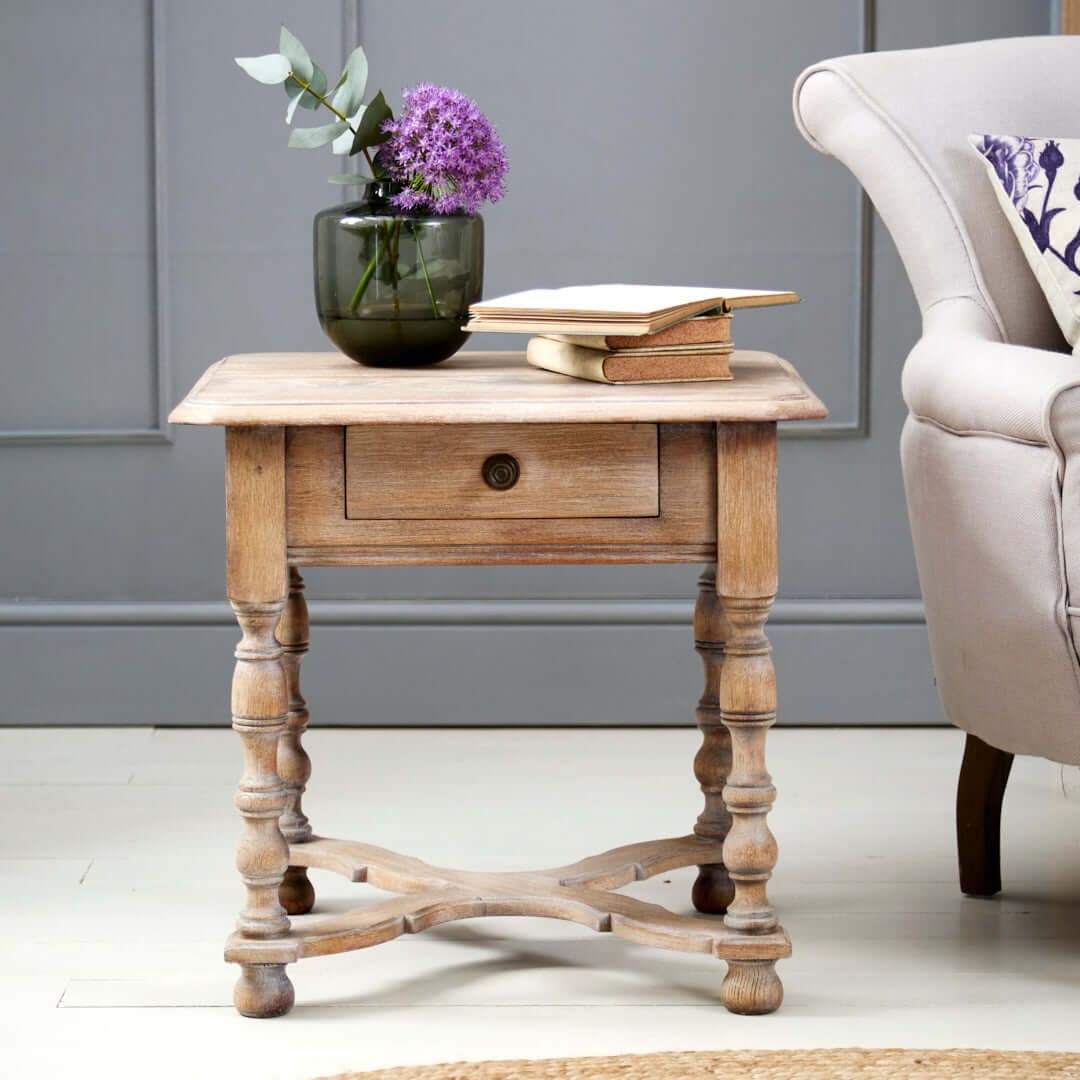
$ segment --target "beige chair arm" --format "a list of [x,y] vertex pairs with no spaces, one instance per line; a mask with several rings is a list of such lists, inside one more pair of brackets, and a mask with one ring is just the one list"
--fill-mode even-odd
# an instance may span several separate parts
[[973,334],[942,332],[924,335],[909,355],[902,377],[903,396],[913,416],[958,435],[987,435],[1053,448],[1063,456],[1076,449],[1073,433],[1080,434],[1080,411],[1075,422],[1069,422],[1080,398],[1066,392],[1080,387],[1080,359],[1071,355],[988,340]]

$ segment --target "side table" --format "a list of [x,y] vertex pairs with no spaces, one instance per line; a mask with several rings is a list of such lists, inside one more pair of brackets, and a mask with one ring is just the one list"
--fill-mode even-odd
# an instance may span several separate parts
[[[737,352],[731,382],[612,386],[574,380],[528,367],[516,353],[465,353],[431,369],[365,369],[337,353],[239,355],[214,364],[170,416],[170,422],[226,427],[227,592],[241,629],[232,688],[233,726],[243,742],[244,768],[235,799],[244,823],[236,860],[248,896],[224,955],[242,968],[234,999],[241,1014],[263,1018],[285,1014],[295,999],[285,965],[307,957],[365,948],[451,920],[492,915],[528,915],[565,919],[647,945],[717,956],[728,963],[720,997],[733,1013],[771,1013],[783,999],[774,963],[791,949],[765,891],[778,851],[765,819],[776,795],[765,765],[765,735],[775,718],[775,678],[764,626],[777,589],[776,421],[825,417],[827,410],[785,360],[761,352]],[[695,715],[704,739],[693,765],[706,802],[691,835],[623,846],[569,865],[534,872],[478,873],[442,868],[363,843],[315,836],[300,803],[312,768],[301,742],[309,717],[298,679],[309,638],[301,566],[704,562],[694,620],[695,645],[705,665],[705,688]],[[296,927],[288,916],[309,913],[315,900],[307,869],[325,869],[400,894],[397,898]],[[661,872],[691,864],[700,868],[691,896],[696,909],[723,920],[679,915],[611,890]]]

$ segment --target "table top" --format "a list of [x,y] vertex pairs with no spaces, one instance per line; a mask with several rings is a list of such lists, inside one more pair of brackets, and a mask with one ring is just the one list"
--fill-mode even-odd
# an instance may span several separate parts
[[765,352],[735,351],[731,363],[733,380],[689,383],[611,385],[570,378],[527,366],[524,352],[462,352],[433,367],[401,369],[363,367],[339,353],[266,353],[229,356],[211,367],[169,416],[171,423],[233,426],[256,425],[313,426],[415,423],[724,422],[816,419],[827,416],[827,409],[786,360]]

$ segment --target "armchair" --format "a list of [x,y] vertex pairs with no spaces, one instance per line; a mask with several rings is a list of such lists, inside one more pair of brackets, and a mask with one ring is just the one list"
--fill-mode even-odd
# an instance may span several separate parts
[[816,149],[839,158],[861,182],[896,242],[922,312],[922,336],[903,366],[902,389],[909,412],[900,440],[904,483],[937,687],[946,718],[968,733],[957,794],[957,827],[961,889],[970,895],[992,895],[1000,889],[1000,808],[1014,754],[1038,755],[1065,763],[1080,763],[1080,598],[1080,552],[1080,358],[1071,356],[978,160],[965,140],[970,131],[1044,136],[1077,136],[1076,102],[1080,97],[1080,37],[1031,37],[835,58],[809,67],[795,83],[794,106],[798,129]]

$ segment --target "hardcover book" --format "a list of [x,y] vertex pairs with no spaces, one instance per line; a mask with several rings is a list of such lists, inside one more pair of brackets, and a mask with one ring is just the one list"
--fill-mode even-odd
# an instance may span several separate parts
[[574,344],[538,335],[528,342],[526,356],[528,363],[535,367],[576,378],[607,383],[649,383],[722,380],[732,378],[729,363],[732,346],[728,343],[707,347],[697,346],[636,350],[606,350]]

